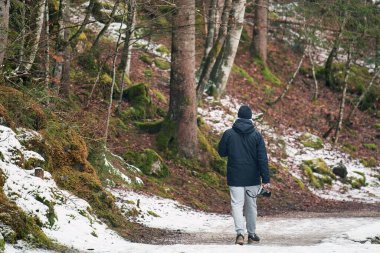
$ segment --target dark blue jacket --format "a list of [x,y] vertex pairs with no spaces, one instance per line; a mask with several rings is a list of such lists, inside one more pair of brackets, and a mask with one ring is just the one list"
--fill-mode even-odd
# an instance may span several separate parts
[[222,157],[228,157],[227,170],[227,182],[229,186],[248,186],[259,185],[262,183],[269,183],[270,179],[269,177],[268,160],[265,144],[261,134],[255,129],[251,120],[238,118],[235,122],[232,128],[225,131],[219,144],[218,149],[219,155]]

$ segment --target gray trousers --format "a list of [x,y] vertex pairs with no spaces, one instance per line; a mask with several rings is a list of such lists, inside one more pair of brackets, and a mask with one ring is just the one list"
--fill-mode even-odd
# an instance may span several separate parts
[[[256,229],[257,207],[256,202],[256,198],[252,198],[246,195],[246,190],[248,190],[253,194],[251,195],[256,195],[259,190],[260,184],[255,186],[239,187],[230,186],[231,205],[233,220],[234,218],[235,230],[237,234],[244,234],[245,229],[244,226],[246,220],[246,229],[250,235],[255,233]],[[243,211],[245,215],[244,219]]]

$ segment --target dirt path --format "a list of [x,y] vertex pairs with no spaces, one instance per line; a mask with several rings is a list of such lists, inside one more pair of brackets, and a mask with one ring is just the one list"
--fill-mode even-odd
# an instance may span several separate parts
[[[376,222],[380,222],[380,212],[370,212],[365,211],[361,212],[324,213],[299,213],[287,214],[284,216],[258,217],[257,232],[261,239],[260,245],[295,246],[313,245],[336,237],[347,231]],[[167,237],[163,240],[158,240],[153,243],[166,244],[233,244],[235,237],[233,224],[226,224],[226,226],[221,228],[219,233],[182,233],[179,231],[173,233],[169,238]]]

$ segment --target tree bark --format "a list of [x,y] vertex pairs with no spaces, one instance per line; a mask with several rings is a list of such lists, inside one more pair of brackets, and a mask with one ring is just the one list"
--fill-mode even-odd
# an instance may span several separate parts
[[216,27],[215,18],[216,20],[217,4],[218,0],[210,0],[207,23],[207,34],[205,46],[204,59],[205,59],[212,48],[214,40],[215,29]]
[[50,59],[49,52],[50,48],[49,43],[50,36],[49,25],[49,8],[48,1],[46,1],[45,4],[45,85],[47,90],[49,89],[50,71]]
[[112,81],[110,93],[108,111],[107,115],[106,126],[104,136],[104,143],[105,147],[107,147],[108,133],[110,120],[111,116],[113,100],[113,93],[116,81],[116,63],[119,49],[121,38],[121,31],[122,25],[124,21],[124,15],[120,26],[119,31],[118,39],[116,43],[116,46],[113,59],[112,66]]
[[8,36],[9,16],[9,14],[10,0],[2,0],[0,3],[0,68],[1,70],[4,61],[6,49],[7,48]]
[[208,82],[210,77],[211,72],[213,68],[218,56],[222,50],[228,31],[229,16],[231,8],[232,0],[225,0],[225,2],[221,21],[221,25],[219,31],[218,37],[213,46],[211,50],[207,56],[204,62],[202,69],[200,70],[200,74],[198,83],[197,88],[197,99],[200,100]]
[[29,42],[30,51],[25,60],[25,64],[22,70],[28,73],[31,69],[33,65],[38,51],[41,34],[43,26],[45,5],[46,0],[44,0],[38,2],[35,24],[35,29],[29,34],[31,34]]
[[63,42],[64,34],[64,27],[63,14],[66,8],[68,0],[60,0],[59,8],[58,13],[57,22],[55,25],[57,34],[55,48],[56,54],[55,52],[53,71],[52,76],[53,76],[52,80],[56,87],[59,87],[62,76],[63,57],[64,53],[64,40]]
[[217,39],[219,32],[219,30],[221,26],[221,19],[224,7],[225,1],[226,0],[217,0],[217,3],[215,17],[214,23],[215,21],[215,28],[213,44],[214,44]]
[[137,6],[136,0],[129,0],[128,3],[127,27],[124,41],[124,45],[122,53],[120,65],[120,69],[123,69],[123,74],[127,75],[128,77],[130,74],[130,69],[132,52],[131,52],[133,44],[135,27],[136,24]]
[[351,61],[351,52],[349,48],[347,56],[347,60],[345,68],[344,85],[344,87],[342,93],[342,97],[339,112],[338,124],[337,125],[334,137],[334,145],[338,144],[339,134],[342,128],[343,119],[344,115],[345,103],[347,90],[348,82],[348,78],[350,73]]
[[252,48],[253,54],[254,56],[260,58],[266,65],[267,59],[267,49],[268,17],[267,17],[269,2],[268,4],[268,0],[256,0],[257,6],[256,4],[255,15],[255,24],[253,28],[253,33]]
[[198,147],[197,128],[197,122],[195,82],[195,0],[175,0],[176,8],[173,14],[173,21],[171,59],[170,97],[168,120],[175,123],[175,128],[174,139],[177,144],[179,153],[186,157],[191,158],[196,156]]
[[92,49],[96,48],[100,40],[100,39],[104,34],[107,30],[110,24],[113,22],[115,14],[120,3],[120,0],[116,0],[116,1],[113,7],[112,11],[110,15],[110,17],[107,22],[97,36],[92,46]]
[[226,87],[228,80],[234,61],[237,51],[243,27],[246,0],[234,0],[232,7],[232,21],[229,26],[230,28],[225,42],[223,48],[223,54],[220,60],[220,64],[215,64],[216,70],[212,71],[216,75],[211,77],[211,81],[215,87],[215,94],[216,99],[220,99]]
[[345,26],[347,18],[344,18],[341,25],[337,36],[335,40],[331,51],[326,61],[325,66],[324,73],[325,71],[325,76],[326,86],[328,87],[335,88],[335,79],[333,71],[333,64],[334,58],[336,58],[338,51]]
[[316,79],[315,65],[312,53],[310,49],[309,47],[309,49],[308,54],[310,62],[312,66],[312,73],[315,86],[314,94],[312,98],[313,101],[318,99],[319,91],[319,87],[317,77]]
[[[62,74],[60,87],[59,91],[59,95],[63,97],[68,98],[70,94],[70,67],[71,53],[72,49],[71,46],[65,46],[64,49],[63,59]],[[70,1],[66,0],[66,4],[65,8],[63,12],[63,20],[65,27],[69,26],[70,20]],[[66,42],[69,40],[70,36],[70,28],[65,28],[64,31],[64,41]]]

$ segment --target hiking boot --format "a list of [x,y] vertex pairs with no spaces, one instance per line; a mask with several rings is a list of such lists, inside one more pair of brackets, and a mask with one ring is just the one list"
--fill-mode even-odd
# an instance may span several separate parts
[[258,234],[253,233],[255,234],[250,234],[248,237],[248,243],[250,244],[255,243],[257,243],[261,240],[260,239],[257,235]]
[[236,238],[235,244],[243,245],[244,243],[244,236],[242,234],[238,234]]

